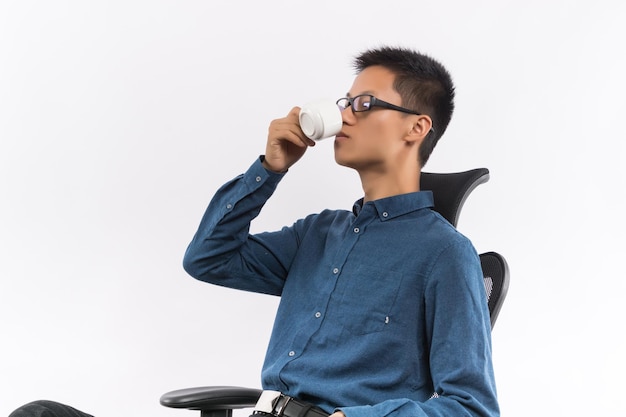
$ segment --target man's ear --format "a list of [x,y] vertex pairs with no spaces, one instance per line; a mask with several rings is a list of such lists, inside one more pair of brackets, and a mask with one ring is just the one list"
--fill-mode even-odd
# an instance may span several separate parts
[[406,140],[412,142],[420,142],[428,135],[432,128],[432,121],[430,117],[426,115],[419,115],[411,118],[412,123],[409,130]]

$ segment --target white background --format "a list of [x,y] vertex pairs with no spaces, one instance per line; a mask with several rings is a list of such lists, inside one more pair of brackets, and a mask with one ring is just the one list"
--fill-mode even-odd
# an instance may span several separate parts
[[[459,226],[481,252],[495,250],[507,256],[511,270],[511,289],[493,333],[494,359],[503,415],[624,416],[626,409],[623,399],[626,346],[624,284],[624,140],[623,122],[626,65],[624,55],[626,7],[623,2],[529,1],[280,1],[9,1],[0,1],[0,415],[7,415],[20,404],[42,398],[66,402],[98,416],[186,416],[196,412],[166,409],[157,402],[165,391],[200,385],[240,385],[258,387],[260,369],[276,305],[275,298],[214,287],[189,278],[181,267],[182,255],[214,190],[245,169],[263,152],[268,122],[313,98],[343,96],[353,81],[351,59],[365,48],[386,44],[412,47],[435,56],[447,66],[457,83],[457,113],[425,170],[443,172],[488,166],[493,178],[468,198]],[[334,165],[330,141],[320,143],[294,167],[253,227],[253,231],[274,229],[323,208],[349,208],[362,193],[355,172]]]

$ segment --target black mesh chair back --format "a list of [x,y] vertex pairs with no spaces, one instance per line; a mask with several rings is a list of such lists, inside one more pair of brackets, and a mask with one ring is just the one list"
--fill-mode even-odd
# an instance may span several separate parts
[[495,323],[507,293],[509,284],[509,270],[508,265],[503,256],[495,252],[480,253],[480,260],[483,273],[485,287],[492,329]]

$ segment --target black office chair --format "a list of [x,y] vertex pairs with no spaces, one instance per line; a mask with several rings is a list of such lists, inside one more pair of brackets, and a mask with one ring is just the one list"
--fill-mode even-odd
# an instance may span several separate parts
[[[162,405],[173,408],[182,408],[201,411],[201,417],[232,417],[233,409],[254,408],[263,390],[257,389],[228,386],[210,386],[184,389],[168,392],[161,397],[160,401]],[[434,197],[435,209],[456,228],[460,212],[469,194],[479,185],[489,180],[489,171],[485,167],[467,171],[454,173],[432,173],[422,172],[420,179],[421,190],[431,190]],[[509,269],[504,257],[495,252],[480,253],[480,259],[483,273],[492,329],[508,291],[509,279]]]

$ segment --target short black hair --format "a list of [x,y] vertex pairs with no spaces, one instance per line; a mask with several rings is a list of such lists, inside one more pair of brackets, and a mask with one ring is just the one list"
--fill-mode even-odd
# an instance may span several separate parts
[[354,67],[358,74],[367,67],[379,65],[395,73],[394,89],[401,95],[403,106],[431,117],[433,124],[433,130],[427,135],[419,149],[419,165],[424,166],[438,141],[445,131],[451,119],[454,109],[455,88],[450,74],[443,65],[428,55],[407,48],[383,46],[379,48],[369,49],[358,55],[354,60]]

